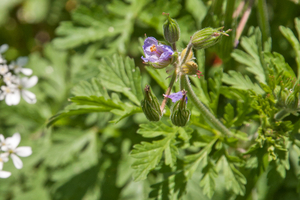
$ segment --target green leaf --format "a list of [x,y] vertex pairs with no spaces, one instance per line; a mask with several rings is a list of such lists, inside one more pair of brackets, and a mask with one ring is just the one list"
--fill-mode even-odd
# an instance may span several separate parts
[[254,74],[256,79],[260,82],[265,83],[266,81],[266,77],[263,66],[261,62],[260,55],[261,51],[260,48],[263,48],[258,46],[261,39],[259,37],[261,34],[258,28],[255,31],[256,34],[251,33],[251,29],[248,35],[250,36],[248,37],[242,37],[241,44],[241,45],[244,49],[246,52],[240,51],[242,50],[235,49],[231,55],[237,61],[247,66],[246,70]]
[[162,122],[150,122],[146,124],[141,124],[139,129],[138,129],[137,133],[141,134],[143,137],[148,138],[153,138],[159,136],[167,136],[171,133],[173,133],[177,132],[178,128],[178,127],[173,126],[169,124],[166,124]]
[[289,42],[292,46],[295,52],[296,58],[297,67],[297,71],[298,79],[300,76],[300,44],[299,42],[292,31],[292,30],[283,26],[280,26],[279,29],[283,35]]
[[217,68],[219,69],[214,72],[214,78],[209,78],[208,81],[209,88],[211,91],[209,93],[211,101],[210,106],[210,107],[214,112],[216,115],[217,111],[219,100],[220,89],[222,84],[222,78],[223,72],[222,68]]
[[204,168],[207,164],[207,159],[208,155],[211,151],[213,146],[217,140],[218,139],[210,138],[211,140],[200,152],[192,155],[185,156],[185,161],[186,165],[185,170],[185,175],[187,178],[191,178],[193,174],[197,169],[198,168],[200,163],[203,162],[202,165]]
[[136,68],[133,60],[128,57],[124,59],[120,56],[115,55],[112,57],[108,57],[104,58],[100,64],[100,72],[99,77],[103,86],[110,90],[123,93],[126,96],[134,103],[139,106],[140,102],[143,98],[141,83],[140,71],[139,68]]
[[169,134],[169,135],[163,139],[161,140],[155,141],[152,143],[145,142],[141,142],[141,144],[134,145],[134,149],[131,153],[131,157],[138,159],[133,163],[132,167],[134,170],[133,177],[135,181],[138,181],[146,179],[149,172],[157,166],[160,161],[164,151],[165,160],[165,164],[167,165],[174,166],[176,159],[177,150],[175,146],[175,141],[174,136],[175,138],[176,132],[170,133]]
[[226,186],[226,189],[233,192],[235,194],[244,196],[246,190],[245,185],[247,182],[247,181],[243,174],[237,170],[233,164],[225,157],[227,156],[222,156],[218,162],[217,165],[220,170],[221,168],[224,174]]
[[224,118],[226,122],[226,126],[229,127],[232,125],[234,118],[234,110],[233,106],[229,103],[225,106],[225,109]]
[[230,86],[236,89],[247,90],[252,90],[256,92],[258,94],[262,94],[265,92],[255,83],[253,83],[247,75],[243,76],[241,73],[234,71],[229,71],[228,74],[223,73],[223,79],[221,80],[227,84],[232,85]]
[[203,193],[207,195],[211,199],[215,191],[215,179],[218,175],[218,174],[215,168],[213,163],[208,159],[208,164],[203,168],[202,173],[204,174],[202,178],[201,177],[200,185],[203,189]]

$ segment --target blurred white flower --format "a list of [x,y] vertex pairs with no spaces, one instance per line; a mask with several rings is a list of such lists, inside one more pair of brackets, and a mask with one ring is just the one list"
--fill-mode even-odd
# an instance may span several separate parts
[[11,62],[11,64],[9,66],[10,69],[14,71],[15,74],[19,74],[20,72],[23,73],[23,74],[28,76],[32,74],[32,69],[27,68],[23,68],[23,67],[27,62],[28,61],[27,57],[20,57],[15,61]]
[[7,65],[0,65],[0,74],[3,75],[7,73],[8,72],[8,68]]
[[36,98],[35,94],[27,90],[24,89],[26,88],[30,88],[34,86],[38,81],[38,80],[37,76],[34,76],[30,78],[25,77],[21,78],[16,78],[14,81],[16,85],[12,84],[5,86],[1,86],[1,89],[3,92],[2,97],[1,94],[0,95],[0,100],[1,98],[1,97],[4,98],[3,95],[5,96],[5,100],[7,105],[17,105],[20,101],[21,96],[22,96],[24,100],[28,103],[32,104],[36,103]]
[[0,154],[0,178],[8,178],[11,174],[11,172],[6,171],[2,171],[4,162],[7,162],[8,160],[8,153],[4,153]]
[[5,97],[5,100],[6,104],[10,106],[13,105],[17,105],[19,103],[20,99],[20,95],[17,95],[16,92],[18,92],[16,85],[11,84],[7,86],[1,86],[1,89],[2,91],[0,95],[0,100],[4,99]]
[[2,150],[9,154],[14,164],[17,169],[21,169],[23,166],[23,164],[21,160],[18,156],[23,157],[27,157],[31,155],[32,154],[32,150],[31,147],[27,146],[21,147],[16,147],[19,145],[21,138],[20,134],[19,133],[15,133],[12,137],[8,137],[4,142],[5,144],[6,145],[1,147]]
[[17,78],[15,75],[13,75],[9,72],[3,76],[3,78],[4,82],[8,85],[13,84],[11,83],[16,82]]

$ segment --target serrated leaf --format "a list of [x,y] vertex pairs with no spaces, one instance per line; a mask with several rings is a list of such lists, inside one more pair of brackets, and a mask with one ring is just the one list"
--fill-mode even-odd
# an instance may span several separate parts
[[155,141],[152,143],[145,142],[141,142],[141,144],[134,145],[134,149],[132,151],[130,155],[137,160],[133,163],[132,167],[134,170],[133,177],[135,181],[138,181],[146,179],[148,174],[151,170],[155,168],[160,161],[164,151],[165,151],[164,156],[165,154],[165,163],[168,165],[172,166],[175,164],[177,151],[175,148],[174,142],[175,142],[174,138],[176,134],[171,132],[168,136],[161,140]]
[[115,55],[112,57],[108,57],[104,58],[100,64],[99,68],[101,73],[100,72],[99,78],[101,79],[101,83],[108,89],[114,91],[123,93],[126,96],[134,103],[139,106],[141,101],[143,97],[141,85],[141,81],[140,72],[139,68],[136,68],[133,60],[128,57],[124,59],[120,56]]
[[141,124],[139,129],[138,129],[137,133],[141,134],[143,137],[148,138],[153,138],[159,136],[166,136],[170,134],[173,134],[177,132],[178,128],[174,126],[168,125],[162,122],[152,122],[145,124]]
[[185,156],[185,161],[186,165],[185,170],[185,175],[187,178],[191,178],[193,174],[197,169],[198,168],[200,163],[203,162],[202,165],[204,168],[207,164],[207,157],[208,155],[211,151],[213,146],[217,140],[218,139],[211,138],[211,140],[199,153],[191,155]]
[[[263,66],[262,66],[260,58],[260,48],[262,47],[258,47],[258,41],[261,38],[257,38],[257,34],[254,34],[248,37],[242,37],[241,44],[241,45],[244,49],[246,52],[240,51],[242,50],[235,49],[231,55],[237,61],[247,66],[247,70],[255,75],[257,80],[260,82],[265,83],[266,79]],[[256,29],[255,32],[259,32],[260,33],[259,29]]]
[[204,174],[202,178],[201,177],[200,185],[203,189],[203,193],[207,195],[211,199],[215,191],[215,179],[218,175],[217,171],[216,170],[213,163],[209,160],[207,165],[203,168],[202,173]]
[[227,127],[230,127],[233,122],[234,118],[234,109],[233,107],[229,102],[225,107],[224,119],[225,119]]
[[279,29],[283,35],[289,42],[292,46],[295,52],[296,57],[297,69],[298,79],[300,76],[300,44],[299,42],[292,31],[292,30],[283,26],[280,26]]
[[224,156],[222,156],[219,160],[217,164],[219,169],[223,169],[222,170],[224,174],[226,185],[226,189],[238,195],[244,195],[246,190],[245,185],[247,182],[247,181],[244,175],[235,168],[234,164],[233,164]]
[[227,84],[232,85],[230,86],[237,89],[246,90],[252,90],[256,92],[258,94],[262,94],[265,92],[255,83],[253,83],[247,75],[243,76],[241,73],[234,71],[229,71],[228,74],[223,73],[223,79],[221,80]]

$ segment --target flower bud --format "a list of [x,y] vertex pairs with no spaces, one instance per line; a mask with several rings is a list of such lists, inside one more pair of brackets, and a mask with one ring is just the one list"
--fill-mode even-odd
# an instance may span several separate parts
[[287,98],[285,102],[285,103],[287,107],[288,108],[292,110],[297,110],[298,106],[298,99],[299,101],[298,94],[296,93],[291,93]]
[[185,126],[189,120],[190,118],[191,113],[187,108],[186,101],[186,91],[183,90],[182,93],[183,95],[181,99],[174,104],[171,115],[170,117],[173,124],[177,126]]
[[199,79],[201,75],[202,76],[203,76],[199,70],[198,71],[198,66],[195,62],[191,61],[187,62],[181,66],[181,72],[187,75],[197,75]]
[[147,84],[144,90],[145,92],[145,96],[144,100],[141,101],[141,106],[143,111],[145,115],[149,121],[159,121],[161,117],[162,113],[161,114],[160,106],[156,97],[151,91],[149,86]]
[[230,29],[225,32],[223,29],[224,27],[217,28],[217,29],[209,27],[200,30],[195,33],[194,34],[192,37],[191,42],[194,48],[198,50],[199,49],[204,49],[214,45],[220,41],[222,36],[223,35],[224,35],[228,36],[228,32],[232,30]]
[[174,19],[170,18],[169,14],[164,13],[162,14],[167,15],[167,20],[163,25],[164,36],[165,40],[172,44],[178,41],[180,36],[180,29],[178,24]]

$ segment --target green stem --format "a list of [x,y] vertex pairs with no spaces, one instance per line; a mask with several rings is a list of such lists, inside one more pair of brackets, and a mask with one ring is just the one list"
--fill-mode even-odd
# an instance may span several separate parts
[[177,71],[176,68],[173,74],[168,88],[167,89],[165,96],[163,100],[160,108],[162,113],[163,113],[163,111],[165,107],[168,97],[167,97],[170,93],[172,88],[177,76]]
[[181,90],[185,89],[185,75],[181,75],[180,78],[180,91],[183,91]]
[[187,49],[184,56],[181,60],[181,61],[179,65],[180,67],[185,63],[190,52],[192,48],[192,44],[190,41],[187,47]]
[[189,97],[194,104],[205,118],[207,120],[218,130],[225,135],[232,135],[232,134],[229,129],[228,129],[212,114],[203,104],[197,97],[193,90],[191,86],[190,81],[187,75],[185,75],[185,89],[186,89],[188,93],[187,93]]
[[283,119],[285,117],[289,115],[290,113],[287,109],[283,109],[281,110],[275,114],[274,119],[278,121]]

